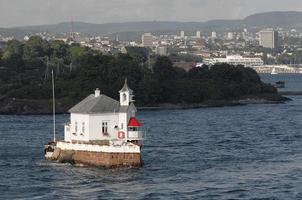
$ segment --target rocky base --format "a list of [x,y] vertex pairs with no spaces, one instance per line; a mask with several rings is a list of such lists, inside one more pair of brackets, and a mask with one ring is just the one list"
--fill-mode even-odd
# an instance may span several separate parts
[[59,148],[55,148],[54,152],[52,157],[47,160],[51,160],[56,161],[63,163],[69,163],[77,165],[91,166],[96,167],[112,168],[129,167],[141,167],[142,165],[141,158],[139,153],[116,153],[94,152],[82,151],[66,150],[62,150]]

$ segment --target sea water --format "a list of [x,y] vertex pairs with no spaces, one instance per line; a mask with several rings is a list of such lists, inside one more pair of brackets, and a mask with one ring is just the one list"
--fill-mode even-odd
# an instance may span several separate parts
[[[0,199],[281,199],[302,199],[302,96],[290,96],[294,100],[281,104],[270,104],[215,108],[180,110],[140,111],[138,117],[148,130],[146,139],[143,143],[142,154],[144,166],[138,169],[134,168],[116,169],[105,169],[82,167],[76,167],[69,164],[61,164],[43,161],[43,146],[52,136],[52,116],[45,115],[39,116],[0,116]],[[69,115],[57,115],[57,138],[63,138],[63,124],[69,120]]]

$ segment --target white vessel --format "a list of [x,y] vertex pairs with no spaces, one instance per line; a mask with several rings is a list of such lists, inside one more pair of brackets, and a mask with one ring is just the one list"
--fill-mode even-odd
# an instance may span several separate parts
[[277,73],[275,68],[274,67],[271,73],[273,75],[277,75],[279,73]]

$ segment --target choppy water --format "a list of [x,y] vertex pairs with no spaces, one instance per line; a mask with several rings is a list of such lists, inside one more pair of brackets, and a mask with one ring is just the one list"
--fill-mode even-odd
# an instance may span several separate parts
[[[43,145],[52,135],[52,116],[0,116],[0,199],[281,199],[302,199],[302,96],[292,97],[294,101],[275,105],[253,105],[234,107],[163,111],[146,111],[138,113],[140,120],[150,128],[144,145],[142,154],[145,165],[139,169],[110,169],[82,168],[64,164],[50,163],[43,161]],[[63,123],[69,120],[67,115],[58,115],[58,129],[62,138]]]

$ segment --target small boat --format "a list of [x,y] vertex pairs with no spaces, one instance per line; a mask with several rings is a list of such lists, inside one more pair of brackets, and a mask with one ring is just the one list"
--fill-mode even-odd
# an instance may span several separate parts
[[274,67],[271,73],[273,75],[277,75],[278,74],[275,68]]
[[275,87],[278,88],[285,88],[285,82],[283,81],[279,81],[275,83]]
[[49,141],[47,145],[44,146],[44,153],[45,159],[50,160],[53,156],[53,155],[55,148],[56,145],[55,142],[51,141]]

